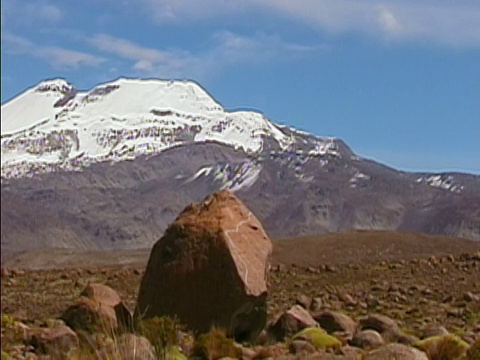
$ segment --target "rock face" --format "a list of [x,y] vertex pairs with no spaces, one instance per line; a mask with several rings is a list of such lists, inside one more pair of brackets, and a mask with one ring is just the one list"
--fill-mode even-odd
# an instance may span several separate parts
[[198,331],[207,331],[214,325],[226,328],[230,334],[239,339],[247,339],[255,337],[264,327],[266,320],[267,279],[272,249],[272,244],[256,217],[229,191],[221,191],[208,197],[202,202],[189,205],[167,229],[164,235],[153,247],[139,293],[136,314],[146,318],[163,315],[178,316],[179,320],[192,329]]

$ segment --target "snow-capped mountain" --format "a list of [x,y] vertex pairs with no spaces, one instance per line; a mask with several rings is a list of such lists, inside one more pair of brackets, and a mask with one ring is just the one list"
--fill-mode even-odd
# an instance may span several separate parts
[[149,247],[160,237],[167,226],[188,203],[199,201],[212,192],[222,188],[234,191],[260,219],[271,237],[282,237],[324,233],[352,229],[370,229],[424,232],[480,240],[480,176],[455,173],[434,174],[401,172],[356,155],[341,139],[321,137],[274,123],[256,111],[227,111],[196,83],[185,81],[122,79],[100,85],[89,91],[78,91],[64,79],[43,81],[1,106],[1,213],[2,253],[42,247],[111,248],[132,248]]
[[[196,83],[190,82],[152,80],[122,79],[100,85],[87,92],[80,92],[63,79],[56,79],[42,82],[2,106],[1,155],[1,175],[6,178],[28,176],[41,172],[49,172],[57,169],[68,170],[80,169],[91,163],[105,161],[119,161],[133,159],[140,155],[156,154],[169,148],[191,142],[202,142],[215,141],[241,149],[248,154],[257,154],[261,152],[265,136],[274,141],[282,151],[292,145],[292,138],[258,112],[248,111],[227,112]],[[331,139],[316,138],[311,144],[310,154],[335,152],[335,145]]]

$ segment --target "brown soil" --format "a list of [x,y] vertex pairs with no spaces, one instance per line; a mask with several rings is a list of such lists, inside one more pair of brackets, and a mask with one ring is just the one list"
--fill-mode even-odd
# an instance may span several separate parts
[[[480,250],[480,242],[456,238],[415,233],[390,232],[386,231],[348,231],[323,235],[273,240],[274,249],[272,263],[277,264],[296,265],[300,267],[316,266],[324,264],[338,265],[343,264],[366,264],[374,262],[407,260],[431,256],[458,255]],[[129,266],[142,268],[146,266],[151,249],[131,250],[90,251],[70,249],[47,249],[29,251],[13,254],[2,254],[2,267],[36,270],[83,268],[118,266]]]
[[[368,313],[380,313],[395,318],[403,330],[418,336],[422,327],[429,323],[440,323],[450,331],[456,333],[469,340],[480,336],[480,302],[476,296],[480,294],[480,242],[475,242],[413,234],[353,232],[315,238],[311,237],[275,242],[269,301],[269,313],[271,317],[293,305],[298,294],[321,298],[324,307],[342,311],[357,319]],[[10,314],[28,324],[42,324],[48,319],[56,318],[77,299],[84,287],[91,282],[105,283],[117,291],[131,309],[135,306],[138,290],[148,255],[147,251],[130,252],[130,257],[124,252],[116,252],[108,254],[69,252],[65,250],[48,254],[23,254],[8,261],[7,265],[31,270],[14,272],[7,276],[2,275],[1,304],[2,314]],[[58,269],[42,270],[37,269],[50,266]],[[353,302],[344,300],[349,295]]]

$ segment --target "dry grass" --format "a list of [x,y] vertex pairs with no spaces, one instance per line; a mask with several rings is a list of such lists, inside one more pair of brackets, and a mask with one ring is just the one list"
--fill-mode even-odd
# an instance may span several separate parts
[[457,336],[450,334],[445,335],[437,336],[425,339],[414,344],[414,346],[425,352],[430,360],[453,360],[458,359],[465,355],[469,348],[469,345]]
[[225,357],[240,358],[243,352],[236,346],[234,341],[226,336],[226,330],[214,327],[209,332],[199,336],[194,346],[193,353],[194,355],[206,360],[216,360]]
[[466,358],[466,360],[479,360],[480,358],[480,336],[471,346],[467,353]]

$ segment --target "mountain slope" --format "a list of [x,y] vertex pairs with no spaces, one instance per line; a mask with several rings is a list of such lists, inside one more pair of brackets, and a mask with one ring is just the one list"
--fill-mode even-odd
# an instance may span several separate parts
[[480,240],[480,177],[466,174],[420,174],[401,172],[359,157],[339,139],[319,137],[275,124],[256,112],[227,112],[202,89],[195,83],[121,79],[81,93],[61,79],[42,83],[2,106],[2,185],[1,189],[2,201],[2,250],[11,251],[45,247],[90,248],[147,248],[161,236],[165,228],[188,203],[201,200],[208,194],[221,188],[232,189],[249,206],[264,224],[267,232],[274,237],[306,235],[352,229],[398,230],[442,234]]

